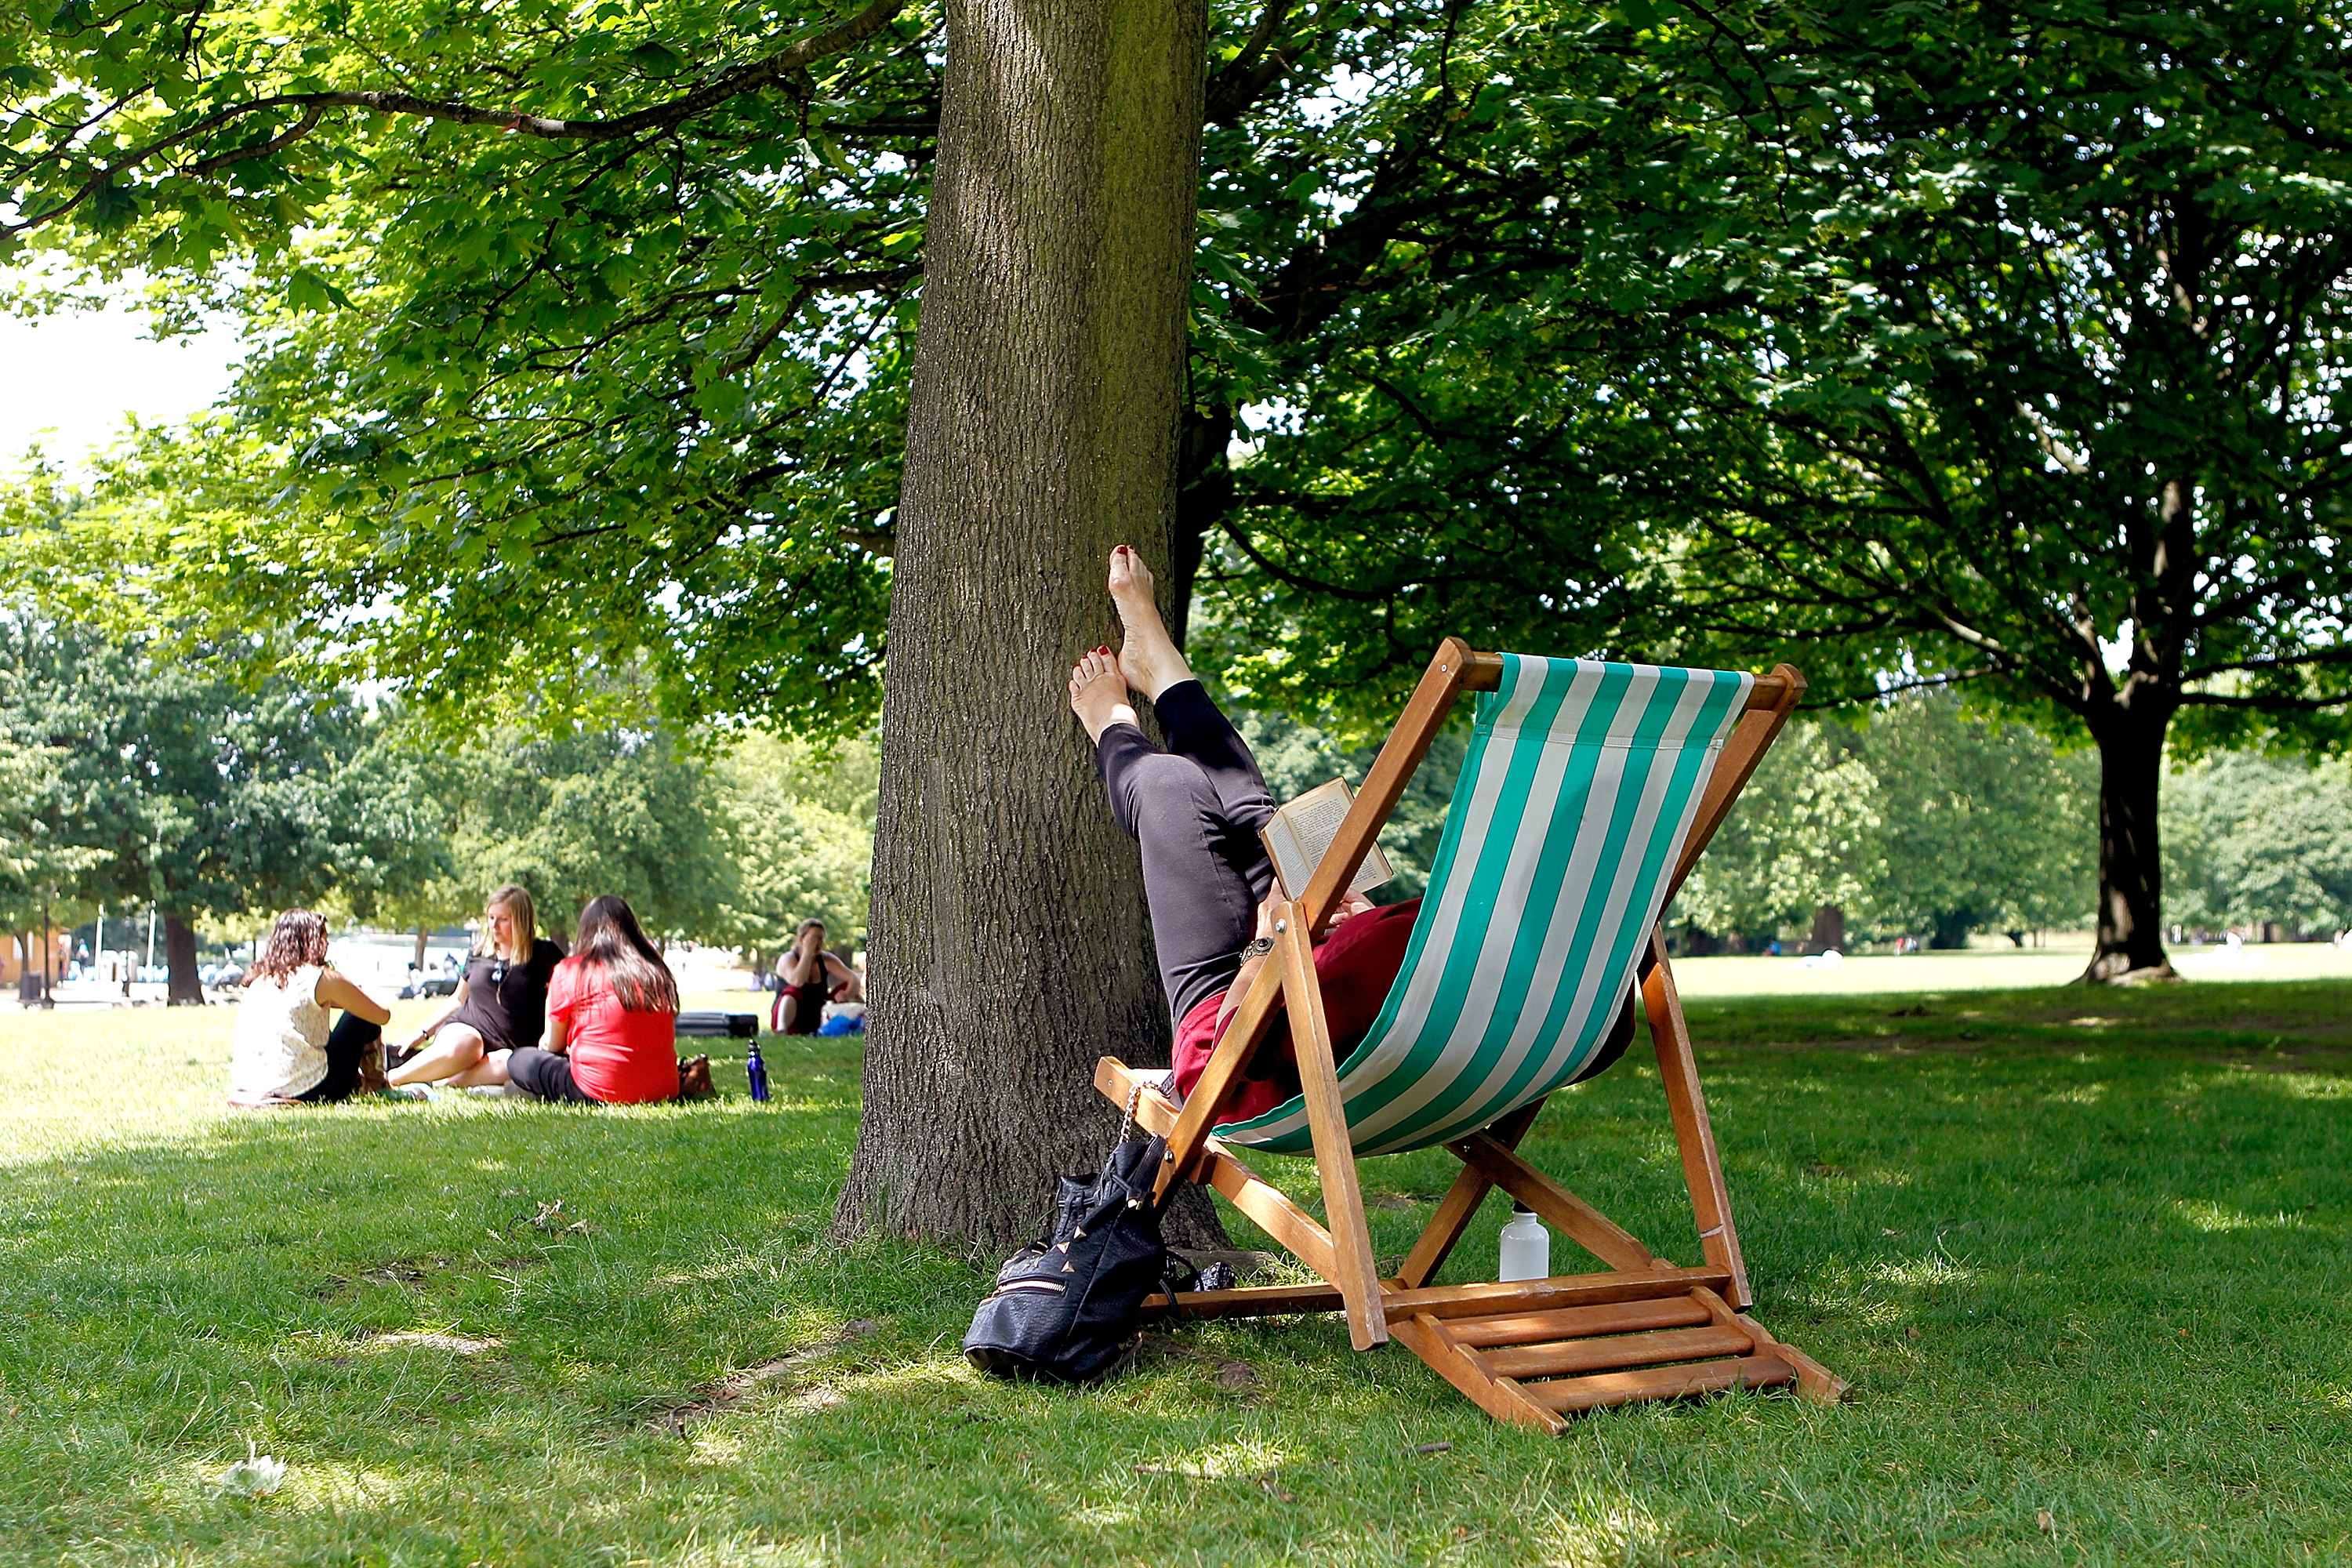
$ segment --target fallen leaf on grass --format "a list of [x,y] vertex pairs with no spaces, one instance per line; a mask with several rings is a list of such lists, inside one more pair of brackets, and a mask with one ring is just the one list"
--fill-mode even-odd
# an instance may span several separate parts
[[1278,1481],[1278,1471],[1270,1469],[1257,1476],[1256,1480],[1261,1489],[1280,1502],[1292,1503],[1297,1501],[1296,1496],[1282,1487]]
[[1418,1445],[1411,1451],[1417,1455],[1430,1455],[1450,1451],[1453,1446],[1450,1442],[1441,1441]]
[[1906,1331],[1906,1336],[1907,1340],[1917,1341],[1922,1337],[1920,1329],[1914,1325],[1907,1328]]
[[248,1438],[248,1458],[230,1466],[218,1483],[222,1493],[255,1498],[266,1497],[275,1492],[281,1486],[287,1468],[286,1463],[270,1456],[258,1454]]
[[2036,1511],[2035,1521],[2038,1529],[2043,1533],[2055,1535],[2055,1523],[2053,1516],[2049,1510],[2042,1509]]

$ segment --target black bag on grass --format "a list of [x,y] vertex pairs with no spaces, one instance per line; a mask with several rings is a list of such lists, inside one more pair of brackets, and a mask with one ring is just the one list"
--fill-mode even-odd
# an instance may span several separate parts
[[1170,1288],[1171,1258],[1161,1237],[1160,1211],[1151,1190],[1165,1152],[1164,1138],[1116,1142],[1099,1175],[1060,1179],[1050,1232],[1016,1253],[1000,1270],[995,1290],[981,1303],[961,1347],[975,1367],[992,1375],[1083,1384],[1097,1382],[1121,1369],[1137,1349],[1141,1302],[1153,1292]]

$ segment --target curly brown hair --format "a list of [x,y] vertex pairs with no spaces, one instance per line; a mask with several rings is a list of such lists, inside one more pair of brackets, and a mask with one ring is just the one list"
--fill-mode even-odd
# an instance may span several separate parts
[[283,984],[287,978],[303,965],[328,966],[328,923],[322,916],[308,910],[295,909],[279,913],[248,975],[248,981],[268,980]]

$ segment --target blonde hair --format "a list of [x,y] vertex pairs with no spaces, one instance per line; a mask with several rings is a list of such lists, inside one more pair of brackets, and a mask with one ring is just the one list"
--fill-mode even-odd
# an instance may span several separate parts
[[[495,889],[485,900],[485,910],[503,907],[510,916],[513,931],[513,949],[504,955],[510,962],[527,962],[535,947],[537,933],[534,901],[528,889],[511,882]],[[492,927],[486,919],[473,951],[477,956],[494,956]]]

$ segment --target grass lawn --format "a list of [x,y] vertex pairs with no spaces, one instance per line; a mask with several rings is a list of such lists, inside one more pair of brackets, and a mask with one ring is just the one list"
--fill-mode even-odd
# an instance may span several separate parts
[[[2081,974],[2092,956],[2088,932],[2069,933],[2048,947],[2012,948],[2004,942],[1959,951],[1848,956],[1835,968],[1808,968],[1795,957],[1720,956],[1680,959],[1675,967],[1684,996],[1816,995],[2027,988],[2064,985]],[[2324,942],[2252,944],[2234,952],[2221,945],[2177,947],[2170,953],[2179,972],[2200,981],[2274,981],[2339,979],[2352,983],[2352,953]]]
[[[772,1104],[744,1100],[740,1058],[722,1065],[720,1102],[597,1113],[484,1100],[237,1115],[224,1110],[226,1010],[0,1017],[0,1563],[2303,1563],[2352,1559],[2351,986],[2318,980],[2095,994],[2056,990],[1698,998],[1692,1019],[1765,1322],[1853,1381],[1852,1402],[1824,1410],[1774,1393],[1599,1414],[1550,1440],[1493,1425],[1398,1347],[1355,1356],[1334,1320],[1178,1328],[1152,1344],[1135,1374],[1089,1394],[982,1382],[955,1349],[984,1274],[967,1261],[879,1240],[843,1248],[824,1235],[857,1110],[855,1044],[777,1047]],[[1670,1257],[1696,1262],[1655,1076],[1635,1057],[1596,1084],[1558,1098],[1528,1148]],[[1444,1154],[1367,1164],[1378,1249],[1401,1253],[1452,1173]],[[289,1467],[273,1495],[249,1498],[218,1484],[250,1446]],[[1497,1205],[1449,1275],[1492,1268]]]

